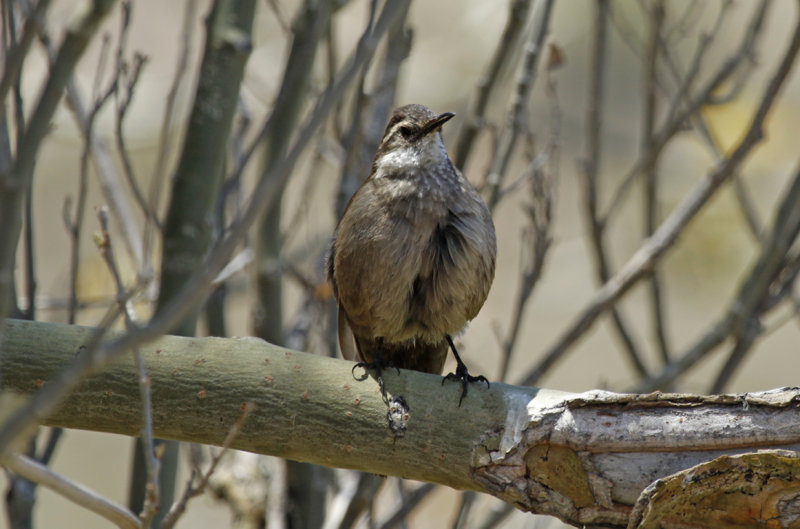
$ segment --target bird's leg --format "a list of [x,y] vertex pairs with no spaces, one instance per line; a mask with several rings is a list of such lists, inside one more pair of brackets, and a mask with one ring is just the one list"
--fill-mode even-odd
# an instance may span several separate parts
[[457,367],[454,373],[450,373],[445,376],[442,381],[442,386],[446,380],[461,380],[463,388],[460,400],[459,401],[459,408],[468,391],[468,384],[471,382],[486,382],[487,388],[491,386],[489,382],[483,375],[475,376],[470,375],[466,366],[460,357],[450,335],[446,335],[447,342],[448,342],[457,362]]
[[355,377],[354,372],[356,368],[361,368],[374,371],[377,382],[378,381],[381,393],[385,398],[386,394],[384,381],[382,375],[384,368],[391,367],[395,368],[399,376],[400,370],[393,362],[385,360],[383,357],[383,338],[377,338],[378,346],[375,351],[372,362],[361,361],[355,364],[352,370],[354,378]]

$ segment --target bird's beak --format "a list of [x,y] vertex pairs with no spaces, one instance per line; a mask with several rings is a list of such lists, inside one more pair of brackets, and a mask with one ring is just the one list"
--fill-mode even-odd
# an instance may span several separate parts
[[427,122],[420,132],[419,135],[420,138],[440,128],[444,123],[448,121],[456,115],[451,112],[446,112],[439,115]]

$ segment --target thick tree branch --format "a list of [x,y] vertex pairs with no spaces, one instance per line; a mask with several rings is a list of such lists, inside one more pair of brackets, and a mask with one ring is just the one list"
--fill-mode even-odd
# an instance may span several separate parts
[[[354,380],[351,363],[280,348],[256,339],[187,338],[164,336],[141,350],[152,384],[154,433],[158,437],[220,445],[240,415],[243,402],[253,402],[256,407],[230,447],[298,460],[438,483],[461,489],[486,491],[524,510],[557,516],[572,524],[602,523],[612,527],[624,527],[640,494],[652,481],[719,457],[764,448],[800,449],[800,425],[796,420],[800,389],[790,388],[754,394],[710,396],[656,394],[626,395],[597,391],[579,394],[497,384],[488,389],[475,387],[459,408],[457,385],[441,385],[441,377],[410,371],[384,373],[390,397],[402,396],[408,405],[405,435],[396,438],[387,423],[387,407],[373,379]],[[5,320],[6,343],[0,354],[0,391],[35,394],[83,352],[82,347],[95,335],[94,329],[76,326]],[[142,418],[135,360],[126,356],[103,373],[85,380],[44,420],[45,424],[138,436]],[[771,496],[758,499],[764,506],[781,498],[772,487]]]

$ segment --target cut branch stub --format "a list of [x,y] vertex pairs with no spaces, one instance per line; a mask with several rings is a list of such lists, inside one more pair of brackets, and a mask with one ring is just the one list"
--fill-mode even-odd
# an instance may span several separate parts
[[[764,446],[798,449],[800,428],[796,423],[799,393],[796,387],[750,394],[708,396],[673,394],[628,395],[597,391],[580,394],[559,394],[543,390],[528,403],[509,401],[509,417],[504,428],[486,434],[473,454],[473,477],[489,492],[525,511],[556,516],[570,524],[600,524],[618,527],[627,527],[640,492],[667,476],[713,461],[745,461],[736,465],[728,463],[729,495],[719,494],[719,508],[723,510],[737,484],[749,497],[749,511],[754,513],[751,523],[778,517],[790,523],[774,527],[800,527],[800,522],[790,518],[800,505],[800,457],[794,451],[780,450],[781,466],[795,470],[772,471],[765,461],[759,471],[743,468],[745,464],[757,466],[742,454]],[[708,512],[695,512],[698,526],[719,527],[713,511],[715,505],[709,497]],[[683,498],[677,489],[664,496],[682,507],[693,500],[696,492],[689,489]],[[744,520],[743,507],[731,511]],[[756,495],[752,489],[760,482],[764,483]]]

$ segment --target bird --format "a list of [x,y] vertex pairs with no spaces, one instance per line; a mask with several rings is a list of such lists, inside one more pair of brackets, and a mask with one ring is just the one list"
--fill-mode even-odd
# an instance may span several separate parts
[[402,368],[441,375],[450,348],[458,367],[442,379],[460,381],[463,386],[459,406],[466,395],[470,381],[490,383],[484,376],[472,376],[456,350],[453,340],[478,313],[486,300],[494,277],[497,247],[495,229],[489,209],[473,186],[452,163],[445,149],[440,128],[456,114],[449,112],[437,114],[423,105],[412,104],[393,109],[373,162],[370,174],[351,197],[334,232],[327,261],[327,272],[338,307],[338,336],[343,358],[359,362],[354,366],[374,370],[382,392],[385,396],[382,372],[387,367]]

